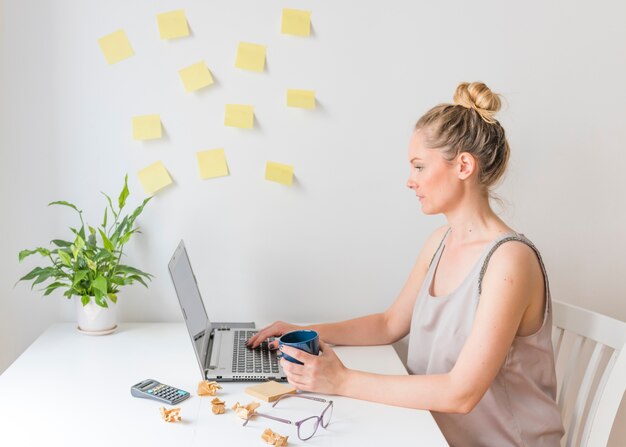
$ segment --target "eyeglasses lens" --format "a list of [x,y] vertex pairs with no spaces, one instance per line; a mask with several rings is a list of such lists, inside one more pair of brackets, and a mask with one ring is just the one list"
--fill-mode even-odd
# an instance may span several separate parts
[[327,427],[331,419],[333,411],[333,405],[331,404],[324,412],[321,417],[321,424],[323,428]]
[[317,429],[319,422],[319,417],[311,417],[301,422],[299,426],[298,431],[299,438],[302,440],[306,440],[311,438],[315,433]]

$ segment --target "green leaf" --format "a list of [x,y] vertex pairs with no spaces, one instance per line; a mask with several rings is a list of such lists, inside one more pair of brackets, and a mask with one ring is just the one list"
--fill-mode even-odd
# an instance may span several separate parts
[[128,175],[125,176],[124,186],[119,196],[118,201],[119,208],[120,212],[121,210],[124,206],[127,198],[129,194],[129,192],[127,184]]
[[117,303],[117,295],[114,293],[108,293],[107,296],[113,303]]
[[[127,278],[133,281],[137,281],[144,285],[147,289],[148,286],[147,285],[141,276],[137,275],[132,275]],[[132,285],[132,282],[131,283]]]
[[53,205],[60,205],[67,206],[73,209],[79,213],[80,215],[82,212],[82,210],[80,210],[73,204],[66,201],[55,201],[49,203],[48,206]]
[[95,246],[96,244],[96,230],[93,226],[88,226],[89,234],[86,239],[85,246],[89,247],[90,246]]
[[92,288],[95,292],[96,290],[101,292],[102,294],[106,294],[107,292],[107,282],[106,278],[101,275],[98,275],[92,282]]
[[110,239],[112,243],[116,246],[117,246],[121,233],[125,231],[125,228],[128,222],[128,216],[125,216],[122,220],[116,227],[114,232]]
[[90,297],[86,295],[84,295],[81,297],[81,301],[84,307],[85,306],[90,303]]
[[85,247],[85,242],[83,238],[79,235],[80,236],[77,236],[75,241],[74,244],[79,252],[80,251]]
[[106,229],[108,213],[108,208],[105,207],[105,210],[103,220],[102,227]]
[[37,277],[33,282],[31,286],[31,289],[37,284],[41,283],[45,281],[55,274],[56,270],[57,269],[51,268],[44,268],[46,269],[42,269]]
[[141,205],[136,208],[131,215],[129,220],[130,226],[132,226],[137,217],[142,213],[145,206],[153,197],[152,196],[145,199],[144,200]]
[[124,234],[121,238],[119,242],[120,245],[125,245],[129,240],[133,233],[134,233],[139,229],[134,229]]
[[64,292],[63,296],[65,296],[69,299],[71,299],[73,293],[71,289],[69,289],[65,292]]
[[35,267],[35,268],[18,280],[18,282],[24,280],[29,280],[34,278],[40,274],[41,270],[44,270],[40,267]]
[[62,263],[68,267],[72,267],[71,259],[68,253],[60,249],[57,249],[57,253]]
[[88,258],[85,258],[86,261],[89,268],[95,272],[97,270],[97,266],[95,262],[92,260]]
[[98,249],[100,250],[94,255],[93,259],[95,262],[99,262],[106,261],[111,264],[116,261],[116,257],[115,252],[110,252],[106,250],[102,249]]
[[72,242],[57,239],[50,241],[59,247],[65,248],[70,247],[71,243]]
[[61,282],[55,282],[48,285],[45,290],[44,296],[46,296],[50,294],[56,289],[60,287],[65,287],[69,286],[68,284]]
[[140,270],[130,266],[121,264],[116,267],[116,271],[124,273],[131,274],[141,275],[147,277],[152,277],[153,275],[144,272]]
[[128,284],[124,278],[120,276],[114,276],[110,278],[109,277],[109,282],[113,284],[119,285],[121,286],[126,285]]
[[72,296],[79,296],[79,297],[87,293],[87,289],[83,288],[72,288],[68,290],[70,291]]
[[118,213],[116,213],[113,207],[111,199],[106,193],[102,192],[101,192],[106,198],[109,204],[109,206],[112,212],[117,219]]
[[98,290],[94,290],[94,296],[96,304],[107,309],[108,305],[104,294]]
[[111,252],[112,251],[114,250],[114,247],[110,240],[107,237],[105,233],[101,228],[98,229],[102,239],[105,249]]
[[36,253],[40,253],[43,256],[49,256],[51,252],[47,249],[40,247],[37,248],[33,250],[24,250],[20,251],[18,257],[20,262],[26,257]]
[[88,270],[79,270],[75,272],[73,279],[72,286],[76,286],[81,281],[89,274]]

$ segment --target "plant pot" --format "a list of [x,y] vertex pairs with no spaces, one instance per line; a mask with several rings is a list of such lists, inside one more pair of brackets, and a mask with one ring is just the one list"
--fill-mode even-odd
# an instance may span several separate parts
[[74,296],[78,326],[78,331],[91,335],[105,335],[114,332],[117,327],[117,304],[107,300],[108,308],[104,308],[96,304],[93,296],[87,305],[83,306],[80,296]]

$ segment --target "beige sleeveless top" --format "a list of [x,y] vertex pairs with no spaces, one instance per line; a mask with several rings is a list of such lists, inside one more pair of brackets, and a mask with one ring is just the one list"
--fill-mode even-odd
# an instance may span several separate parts
[[471,331],[480,295],[482,278],[492,254],[502,244],[509,241],[520,241],[531,247],[537,255],[545,278],[546,304],[542,327],[534,334],[515,338],[502,367],[482,399],[471,412],[465,415],[431,412],[450,445],[456,447],[498,446],[557,447],[564,432],[559,411],[555,401],[556,383],[553,349],[551,339],[551,301],[547,276],[540,254],[534,245],[522,235],[508,233],[490,243],[475,266],[459,287],[447,296],[435,297],[430,295],[431,283],[445,245],[446,234],[433,258],[416,302],[412,318],[407,365],[411,374],[440,374],[449,372],[455,364],[462,348]]

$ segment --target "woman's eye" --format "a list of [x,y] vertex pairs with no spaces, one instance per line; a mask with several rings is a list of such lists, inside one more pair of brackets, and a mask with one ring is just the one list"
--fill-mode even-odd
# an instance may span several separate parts
[[419,171],[420,171],[424,168],[423,167],[418,165],[414,165],[414,168]]

